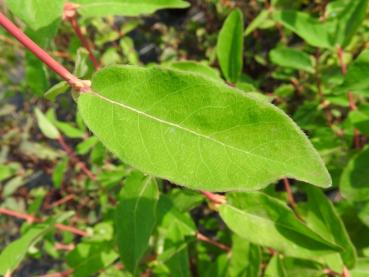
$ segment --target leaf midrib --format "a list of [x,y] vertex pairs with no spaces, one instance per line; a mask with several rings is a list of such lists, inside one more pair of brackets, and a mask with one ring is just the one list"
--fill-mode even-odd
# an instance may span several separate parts
[[160,118],[149,114],[134,107],[129,106],[126,104],[112,100],[98,93],[92,91],[86,93],[101,99],[102,100],[130,111],[145,117],[163,124],[171,126],[192,134],[194,135],[221,145],[226,148],[229,148],[233,150],[238,151],[244,154],[257,157],[257,158],[262,159],[269,161],[285,166],[285,164],[281,161],[273,159],[247,151],[243,149],[227,144],[210,136],[202,134],[182,126],[177,124]]

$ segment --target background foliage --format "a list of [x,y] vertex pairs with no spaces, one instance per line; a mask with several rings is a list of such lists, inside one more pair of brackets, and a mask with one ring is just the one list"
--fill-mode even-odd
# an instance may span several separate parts
[[[369,151],[367,144],[369,133],[368,73],[369,69],[369,33],[368,0],[305,1],[287,0],[258,1],[206,0],[77,0],[77,16],[63,19],[64,0],[0,0],[1,10],[31,38],[79,78],[92,81],[93,92],[79,94],[46,67],[4,30],[0,28],[0,148],[0,275],[17,276],[185,276],[369,276]],[[92,50],[95,62],[75,33],[77,24]]]

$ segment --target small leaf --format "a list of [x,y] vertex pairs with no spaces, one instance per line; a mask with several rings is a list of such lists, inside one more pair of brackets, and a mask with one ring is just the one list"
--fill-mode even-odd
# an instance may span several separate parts
[[35,108],[35,112],[39,128],[45,136],[51,139],[57,139],[60,137],[60,133],[44,114],[37,108]]
[[66,92],[69,88],[68,82],[62,81],[51,87],[46,93],[45,91],[44,97],[47,99],[52,100],[54,101],[57,96]]
[[134,274],[141,259],[148,246],[149,239],[156,222],[156,207],[159,196],[159,191],[155,180],[152,176],[146,177],[141,173],[135,172],[127,178],[125,185],[121,192],[120,201],[115,213],[115,223],[117,236],[121,259],[127,270]]
[[48,224],[38,224],[31,227],[18,239],[9,244],[1,253],[0,258],[0,275],[5,275],[8,271],[10,273],[16,269],[27,253],[30,247],[36,243],[50,230],[51,226]]
[[[332,16],[329,20],[333,17],[337,21],[332,35],[334,37],[334,41],[335,45],[339,45],[345,47],[349,44],[353,36],[362,23],[365,18],[366,12],[368,6],[369,0],[356,0],[354,1],[334,1],[327,5],[327,12],[329,17],[331,12]],[[334,6],[334,9],[331,8]]]
[[[345,264],[350,268],[354,267],[356,256],[356,252],[343,223],[333,205],[324,194],[323,192],[316,188],[312,187],[304,186],[304,190],[307,194],[308,201],[305,207],[306,209],[307,223],[310,228],[327,240],[333,242],[342,247],[343,251],[340,253]],[[308,224],[312,219],[316,224]],[[342,268],[338,270],[342,272]]]
[[76,0],[73,2],[80,4],[78,11],[82,16],[87,17],[97,17],[117,15],[128,16],[135,16],[154,13],[156,11],[160,9],[179,8],[186,8],[190,6],[186,1],[178,0],[139,0],[141,1],[133,0]]
[[68,165],[69,161],[67,157],[65,157],[58,162],[54,168],[53,172],[52,177],[53,184],[55,188],[60,188],[64,178],[64,175],[68,167]]
[[306,226],[305,224],[298,220],[292,211],[282,202],[263,193],[257,192],[251,193],[231,193],[227,194],[227,204],[221,205],[219,209],[221,217],[233,232],[255,244],[273,248],[280,252],[289,256],[314,259],[326,255],[337,252],[341,249],[337,245],[326,240]]
[[260,274],[261,256],[261,252],[259,247],[236,235],[233,235],[232,244],[232,254],[230,262],[228,269],[228,276],[233,277],[258,277]]
[[367,167],[369,163],[369,147],[366,147],[352,158],[344,169],[341,176],[340,181],[340,190],[344,197],[351,200],[360,201],[369,200],[369,172]]
[[286,277],[288,276],[285,269],[284,265],[281,259],[278,255],[274,255],[269,262],[267,267],[265,271],[265,277],[277,277],[275,276],[282,277]]
[[232,83],[236,83],[241,73],[243,65],[243,26],[244,24],[242,11],[238,9],[232,11],[226,19],[218,37],[217,48],[217,56],[223,73],[227,81]]
[[280,48],[273,49],[269,54],[271,61],[275,64],[283,67],[306,71],[313,74],[314,70],[312,60],[309,55],[301,51],[292,48],[282,47],[278,47]]
[[286,10],[287,11],[277,11],[273,13],[274,19],[283,24],[287,28],[294,32],[302,38],[308,43],[313,46],[325,48],[332,48],[336,46],[332,42],[330,31],[333,26],[335,22],[332,21],[324,23],[320,21],[316,18],[311,17],[309,14],[303,12],[299,12],[291,10],[290,11]]
[[275,23],[270,17],[270,12],[267,10],[262,10],[248,26],[245,31],[244,34],[244,36],[248,36],[250,34],[255,30],[259,28],[263,29],[264,28],[269,28],[274,26],[276,24]]
[[338,93],[342,94],[351,91],[357,94],[361,94],[365,96],[369,95],[369,81],[367,77],[369,73],[369,49],[364,50],[354,62],[349,65],[347,73],[344,78],[344,82],[341,85],[334,89],[334,92],[338,94]]
[[113,248],[112,244],[104,241],[102,242],[93,242],[85,241],[78,244],[74,250],[70,252],[67,256],[67,263],[73,270],[73,277],[79,277],[92,276],[100,270],[108,266],[114,262],[119,256]]
[[271,104],[259,100],[215,80],[198,75],[156,68],[143,68],[131,66],[114,66],[99,71],[92,80],[93,92],[81,94],[78,101],[79,110],[86,124],[105,146],[125,162],[141,170],[190,188],[214,191],[245,190],[259,189],[284,176],[302,180],[319,186],[328,187],[331,182],[330,177],[317,153],[305,136],[297,127],[288,116]]

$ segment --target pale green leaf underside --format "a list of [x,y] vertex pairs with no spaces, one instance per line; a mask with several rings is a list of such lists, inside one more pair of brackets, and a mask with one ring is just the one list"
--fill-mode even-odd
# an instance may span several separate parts
[[156,68],[147,69],[133,66],[114,66],[102,70],[95,75],[92,81],[93,92],[81,94],[78,101],[79,110],[88,127],[102,141],[105,146],[125,162],[143,171],[193,189],[204,189],[212,191],[247,190],[259,189],[284,176],[302,180],[325,188],[330,185],[331,179],[319,156],[303,133],[288,116],[271,104],[260,101],[222,83],[202,76],[179,71]]
[[116,0],[78,0],[73,2],[75,2],[81,5],[78,11],[81,15],[86,17],[105,16],[121,15],[130,16],[136,16],[140,15],[153,13],[159,9],[172,8],[185,8],[189,6],[189,4],[182,0]]

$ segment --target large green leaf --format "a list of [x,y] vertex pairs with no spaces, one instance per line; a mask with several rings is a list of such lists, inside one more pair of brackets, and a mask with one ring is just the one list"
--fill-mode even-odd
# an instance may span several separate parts
[[229,193],[227,196],[227,203],[220,206],[219,210],[222,218],[231,230],[237,234],[253,243],[273,248],[287,255],[295,257],[314,259],[318,259],[322,257],[339,251],[341,249],[337,245],[326,240],[305,225],[304,223],[297,219],[293,212],[282,202],[263,193],[257,192],[249,193]]
[[261,256],[261,252],[259,247],[236,235],[233,235],[232,242],[232,249],[231,254],[232,252],[230,263],[228,269],[228,276],[233,277],[258,277],[260,274]]
[[[324,194],[321,190],[312,187],[304,186],[304,190],[307,194],[308,200],[304,210],[304,216],[306,217],[306,221],[309,227],[326,239],[335,243],[343,248],[343,251],[340,253],[345,265],[351,268],[354,266],[356,257],[356,252],[354,247],[350,240],[350,239],[343,223],[333,205]],[[337,271],[341,272],[343,268],[341,268]]]
[[124,187],[121,192],[120,198],[120,202],[115,212],[115,223],[117,236],[121,259],[127,270],[134,273],[136,272],[137,266],[148,246],[149,239],[152,231],[156,223],[156,208],[159,197],[159,191],[155,180],[152,176],[145,177],[141,172],[133,172],[127,179]]
[[345,76],[344,81],[341,85],[334,89],[334,93],[346,93],[351,90],[353,93],[367,95],[369,94],[369,81],[367,77],[369,73],[369,49],[362,52],[359,56],[348,68],[347,74]]
[[133,0],[77,0],[72,2],[80,4],[78,11],[81,15],[87,17],[120,15],[129,16],[134,16],[153,13],[159,9],[174,8],[185,8],[189,6],[188,2],[181,0],[139,0],[141,1]]
[[307,72],[312,73],[314,72],[314,69],[311,57],[307,54],[305,52],[301,51],[292,48],[282,47],[278,47],[280,48],[273,49],[269,54],[271,61],[275,64],[284,67],[307,71]]
[[369,173],[368,169],[369,159],[369,147],[367,147],[356,155],[350,160],[342,173],[340,181],[340,190],[344,197],[349,199],[358,201],[363,200],[369,200]]
[[243,65],[243,15],[241,10],[237,9],[232,11],[226,19],[218,37],[217,48],[217,55],[223,75],[225,76],[226,80],[234,84],[236,83],[241,73]]
[[42,29],[46,29],[50,32],[55,34],[57,28],[59,23],[62,18],[64,2],[64,0],[6,0],[6,5],[14,15],[18,17],[30,28],[35,31]]
[[114,66],[99,71],[92,80],[92,92],[81,94],[78,101],[79,110],[87,125],[104,144],[109,149],[124,161],[143,171],[191,188],[215,191],[244,190],[259,189],[284,176],[302,180],[319,186],[328,187],[332,181],[320,158],[306,137],[290,118],[274,106],[215,80],[200,76],[183,72],[152,68],[147,69],[133,66]]

